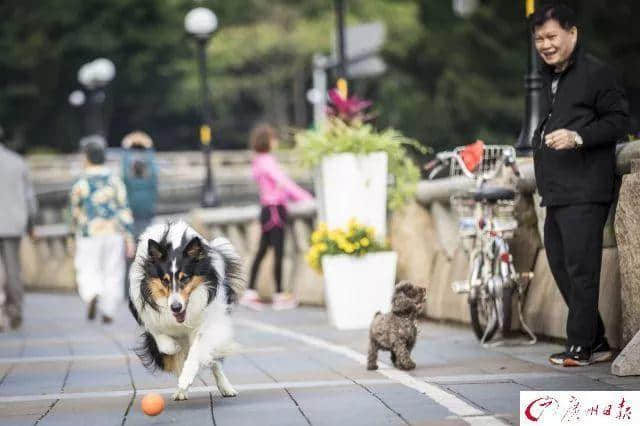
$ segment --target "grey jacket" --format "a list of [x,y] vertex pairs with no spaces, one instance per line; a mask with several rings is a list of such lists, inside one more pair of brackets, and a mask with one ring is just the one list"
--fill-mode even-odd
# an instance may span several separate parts
[[0,143],[0,238],[19,237],[23,235],[27,229],[28,220],[33,221],[37,211],[37,201],[31,180],[30,180],[28,167],[21,156],[7,149],[4,145]]

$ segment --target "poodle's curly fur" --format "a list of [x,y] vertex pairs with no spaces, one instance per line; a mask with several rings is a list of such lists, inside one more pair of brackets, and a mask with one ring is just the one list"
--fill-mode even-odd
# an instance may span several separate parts
[[394,366],[403,370],[410,370],[415,368],[415,362],[411,360],[410,354],[415,344],[417,333],[417,318],[425,299],[426,289],[414,285],[407,281],[401,281],[395,287],[392,302],[392,311],[386,314],[376,313],[370,327],[369,335],[370,339],[368,357],[367,370],[377,370],[377,358],[378,350],[386,350],[391,352],[391,360]]

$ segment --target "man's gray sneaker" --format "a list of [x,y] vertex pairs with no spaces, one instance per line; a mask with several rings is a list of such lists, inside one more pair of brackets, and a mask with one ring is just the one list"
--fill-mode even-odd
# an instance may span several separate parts
[[591,364],[592,363],[605,362],[609,361],[613,358],[613,354],[609,345],[606,340],[601,343],[595,346],[592,350]]

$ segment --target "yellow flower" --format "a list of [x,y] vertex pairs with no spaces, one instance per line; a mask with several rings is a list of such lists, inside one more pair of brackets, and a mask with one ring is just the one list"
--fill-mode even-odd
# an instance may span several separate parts
[[312,243],[318,243],[322,240],[323,236],[323,234],[321,231],[317,230],[313,232],[311,238]]
[[368,247],[370,243],[369,239],[365,237],[360,239],[360,243],[362,247]]
[[346,247],[345,252],[349,254],[353,253],[354,251],[354,246],[352,245],[350,245]]
[[353,246],[355,249],[356,250],[360,249],[360,245],[359,243],[355,243]]
[[324,252],[327,251],[328,247],[325,243],[320,243],[318,246],[320,252]]

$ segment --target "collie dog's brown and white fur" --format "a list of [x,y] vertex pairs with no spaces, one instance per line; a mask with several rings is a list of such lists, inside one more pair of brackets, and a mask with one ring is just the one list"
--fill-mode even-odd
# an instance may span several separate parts
[[158,369],[176,374],[178,378],[178,389],[173,396],[174,400],[186,400],[188,390],[202,366],[211,368],[219,390],[224,397],[238,395],[222,372],[222,358],[231,351],[233,330],[229,314],[231,305],[236,302],[242,287],[239,258],[228,240],[219,238],[209,242],[184,222],[164,224],[152,225],[139,238],[137,252],[130,271],[130,308],[139,325],[144,328],[143,341],[137,352],[146,367],[153,370]]

